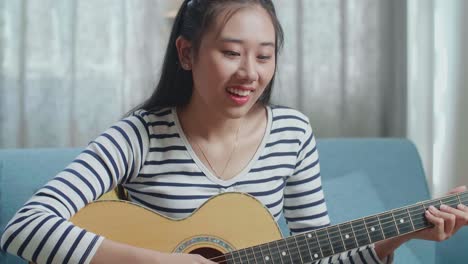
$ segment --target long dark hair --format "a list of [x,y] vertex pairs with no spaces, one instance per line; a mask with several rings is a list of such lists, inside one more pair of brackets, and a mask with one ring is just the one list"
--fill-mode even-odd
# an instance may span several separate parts
[[[183,106],[188,104],[192,94],[193,80],[191,71],[186,71],[181,68],[176,47],[176,40],[180,35],[192,43],[193,51],[196,56],[204,33],[220,13],[228,7],[235,7],[230,14],[231,17],[236,11],[245,6],[255,4],[259,5],[265,9],[271,17],[275,30],[275,66],[276,64],[279,51],[282,47],[283,43],[283,31],[276,14],[274,6],[271,0],[185,0],[179,10],[175,19],[171,32],[162,67],[161,76],[154,92],[147,100],[134,109],[154,110],[166,107]],[[272,87],[274,83],[275,73],[259,100],[264,104],[268,104],[270,100]]]

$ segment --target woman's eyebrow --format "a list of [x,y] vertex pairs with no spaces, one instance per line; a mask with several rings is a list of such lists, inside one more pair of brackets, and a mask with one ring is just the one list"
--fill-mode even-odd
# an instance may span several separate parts
[[[227,42],[232,43],[243,44],[244,42],[243,40],[234,38],[226,37],[221,37],[220,40],[222,42]],[[275,47],[275,46],[274,42],[261,42],[260,45],[263,46],[268,46]]]

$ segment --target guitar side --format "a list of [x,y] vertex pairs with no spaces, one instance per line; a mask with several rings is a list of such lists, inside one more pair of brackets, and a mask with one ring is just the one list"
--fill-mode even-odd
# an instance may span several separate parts
[[70,219],[74,224],[91,232],[98,234],[115,241],[139,247],[165,252],[202,253],[204,249],[211,249],[223,253],[233,250],[249,247],[275,240],[282,239],[280,229],[267,209],[256,199],[246,194],[236,193],[224,193],[210,199],[206,202],[189,217],[179,220],[172,219],[158,214],[153,211],[132,203],[123,201],[99,201],[88,204]]

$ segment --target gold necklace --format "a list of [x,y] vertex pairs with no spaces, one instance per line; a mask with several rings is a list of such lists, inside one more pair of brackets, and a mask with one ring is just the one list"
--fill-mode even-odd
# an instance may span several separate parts
[[195,141],[187,135],[191,141],[195,143],[198,148],[201,152],[203,156],[208,163],[208,164],[213,172],[214,172],[216,177],[221,178],[222,178],[227,167],[233,156],[233,154],[235,151],[237,147],[238,143],[238,136],[240,128],[240,126],[239,126],[236,133],[235,144],[230,154],[228,159],[225,164],[223,169],[220,174],[216,171],[214,167],[211,163],[204,151],[202,147]]

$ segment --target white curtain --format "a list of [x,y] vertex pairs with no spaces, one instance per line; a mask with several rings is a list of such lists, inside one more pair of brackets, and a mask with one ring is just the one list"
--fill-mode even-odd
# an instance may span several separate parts
[[[0,5],[0,130],[0,147],[52,147],[83,146],[150,94],[157,80],[171,22],[167,15],[177,8],[179,1],[162,0],[1,0]],[[276,0],[275,4],[285,30],[286,43],[279,62],[279,73],[274,93],[274,102],[300,109],[309,116],[318,137],[351,137],[405,136],[406,125],[406,2],[402,0],[296,0]]]
[[468,19],[465,15],[468,11],[468,2],[464,0],[413,0],[408,2],[408,117],[407,134],[416,144],[422,157],[429,184],[434,196],[442,195],[455,186],[464,184],[468,186],[468,103],[468,29]]

